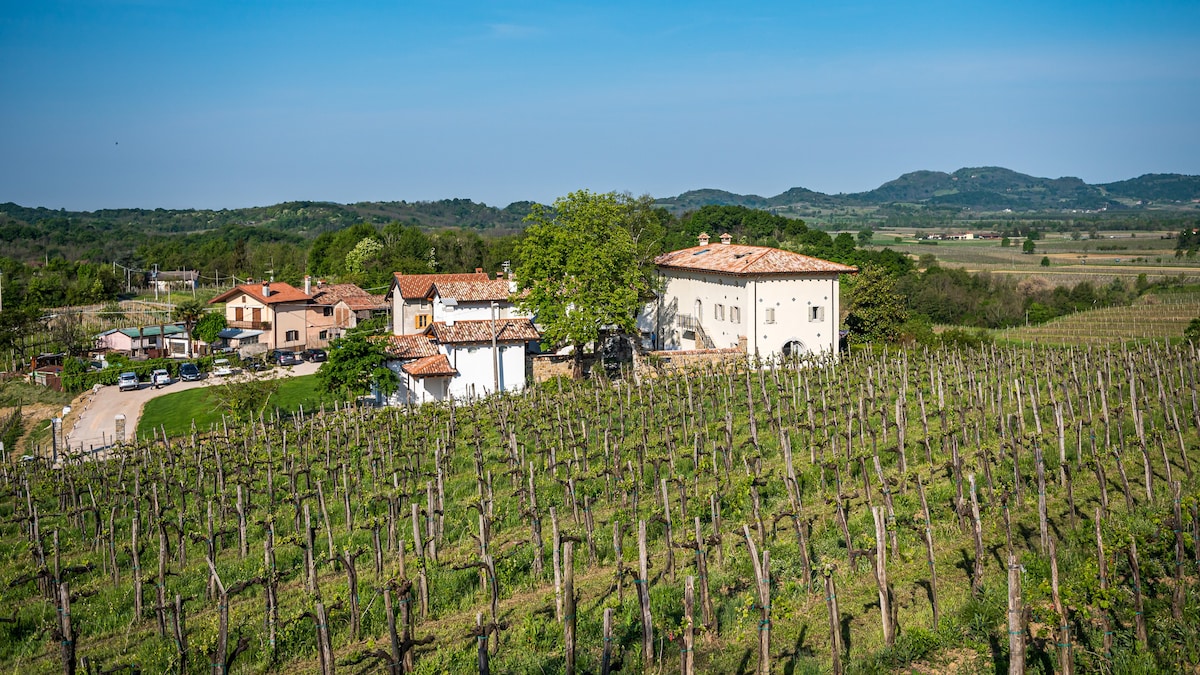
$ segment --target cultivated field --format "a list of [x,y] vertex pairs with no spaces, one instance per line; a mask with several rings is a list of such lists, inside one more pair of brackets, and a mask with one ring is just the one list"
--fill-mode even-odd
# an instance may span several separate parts
[[34,462],[0,467],[0,672],[70,672],[75,665],[105,672],[262,672],[569,673],[704,672],[718,673],[917,672],[1158,672],[1194,671],[1200,663],[1200,512],[1192,461],[1200,461],[1199,365],[1194,347],[1151,342],[1122,349],[991,348],[980,351],[896,351],[768,370],[705,371],[634,382],[550,382],[520,396],[408,409],[322,411],[254,421],[128,447],[110,461],[73,464],[56,471]]

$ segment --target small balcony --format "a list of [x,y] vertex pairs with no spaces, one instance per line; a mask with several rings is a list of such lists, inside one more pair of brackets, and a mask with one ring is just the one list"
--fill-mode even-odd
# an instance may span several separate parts
[[227,320],[227,327],[232,328],[258,330],[269,330],[271,324],[267,321],[247,321]]

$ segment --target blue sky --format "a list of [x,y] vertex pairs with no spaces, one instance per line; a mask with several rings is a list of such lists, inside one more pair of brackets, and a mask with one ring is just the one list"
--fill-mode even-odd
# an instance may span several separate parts
[[83,0],[0,1],[0,201],[55,208],[234,208],[303,199],[341,202],[467,198],[499,206],[525,199],[547,202],[578,188],[668,196],[703,187],[770,196],[796,186],[833,193],[868,190],[907,171],[997,165],[1040,176],[1077,176],[1093,183],[1155,172],[1200,173],[1200,1],[1072,2],[1011,0],[1004,2],[442,2]]

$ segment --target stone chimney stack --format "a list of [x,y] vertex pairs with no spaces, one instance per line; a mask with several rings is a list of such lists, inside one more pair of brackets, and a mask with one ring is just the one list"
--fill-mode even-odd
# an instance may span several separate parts
[[704,246],[708,245],[710,237],[706,232],[703,232],[698,235],[699,246]]
[[730,244],[732,240],[732,236],[728,233],[723,233],[720,238],[721,242],[726,245]]
[[312,283],[311,280],[311,276],[307,275],[304,278],[304,293],[311,296],[311,287]]

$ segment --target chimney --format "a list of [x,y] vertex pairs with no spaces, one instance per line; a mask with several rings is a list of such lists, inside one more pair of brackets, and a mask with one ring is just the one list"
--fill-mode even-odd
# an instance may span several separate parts
[[307,275],[304,278],[304,293],[311,296],[311,276]]
[[504,279],[503,272],[497,270],[496,275],[496,280],[502,280]]
[[708,245],[710,237],[706,232],[701,232],[698,237],[699,245],[704,246]]
[[723,233],[720,238],[721,242],[726,245],[730,244],[732,240],[732,236],[728,233]]
[[271,294],[270,288],[270,284],[267,280],[262,283],[262,293],[264,297],[269,297]]
[[318,279],[317,285],[318,289],[322,288],[325,284],[325,280],[323,279]]
[[477,267],[476,266],[475,271],[476,274],[483,273],[483,268],[479,267]]

